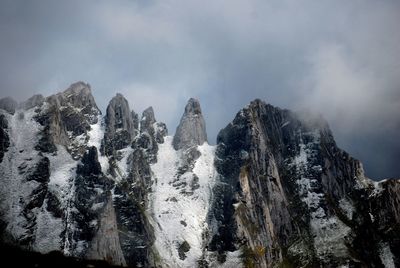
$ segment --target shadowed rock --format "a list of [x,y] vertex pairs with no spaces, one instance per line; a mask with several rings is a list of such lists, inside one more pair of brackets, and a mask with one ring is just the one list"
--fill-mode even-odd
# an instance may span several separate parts
[[[73,84],[63,92],[45,98],[46,104],[39,108],[35,120],[43,127],[40,134],[40,139],[35,149],[45,152],[52,152],[56,151],[56,144],[67,146],[72,153],[74,158],[78,158],[83,154],[85,150],[84,146],[71,146],[71,140],[80,135],[88,133],[91,129],[90,125],[97,123],[98,117],[101,113],[96,104],[91,91],[90,85],[82,82],[78,82]],[[40,96],[36,96],[27,101],[27,107],[40,103]]]
[[107,108],[106,117],[105,124],[106,122],[105,145],[104,143],[106,155],[111,155],[114,150],[119,150],[124,148],[130,145],[136,133],[134,118],[135,114],[130,110],[128,102],[121,94],[117,93],[116,97],[113,97],[109,104]]
[[361,163],[337,147],[327,123],[321,117],[295,113],[277,108],[256,99],[238,113],[233,121],[218,133],[215,166],[221,178],[213,190],[213,201],[210,211],[210,224],[217,222],[212,231],[209,249],[218,253],[237,250],[240,244],[243,251],[242,259],[248,267],[274,267],[278,264],[287,267],[337,267],[343,264],[356,267],[382,267],[381,261],[395,262],[392,267],[398,266],[400,232],[398,227],[399,221],[399,180],[382,181],[378,186],[365,177]]
[[0,163],[2,162],[4,155],[4,154],[7,150],[10,144],[9,136],[7,132],[8,127],[8,123],[5,116],[2,114],[0,114]]

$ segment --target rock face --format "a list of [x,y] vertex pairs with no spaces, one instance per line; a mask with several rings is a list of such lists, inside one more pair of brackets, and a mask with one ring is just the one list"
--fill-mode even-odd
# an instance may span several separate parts
[[105,122],[106,126],[105,139],[105,154],[110,155],[116,150],[122,149],[131,144],[132,141],[136,134],[137,127],[134,122],[135,114],[130,110],[128,102],[121,94],[117,94],[110,102],[107,108],[106,118]]
[[97,148],[91,146],[83,156],[80,163],[78,163],[76,171],[76,178],[74,179],[73,186],[75,190],[73,198],[73,206],[69,211],[69,219],[68,224],[74,227],[67,231],[67,238],[70,242],[68,251],[73,255],[83,257],[86,255],[89,249],[89,242],[92,241],[99,227],[99,217],[109,201],[110,191],[112,187],[112,181],[105,177],[102,173],[100,164],[98,161]]
[[[52,152],[56,151],[56,144],[62,145],[68,148],[73,157],[77,159],[83,155],[85,148],[81,146],[81,139],[87,139],[87,132],[91,129],[90,125],[97,123],[98,117],[101,113],[97,106],[91,93],[91,86],[82,82],[78,82],[71,85],[68,89],[61,93],[47,97],[44,106],[36,106],[38,109],[34,119],[43,127],[40,134],[40,139],[36,147],[37,150],[44,152]],[[80,135],[80,140],[75,139]]]
[[176,150],[189,148],[190,147],[200,145],[207,141],[207,138],[205,122],[202,114],[200,104],[198,100],[191,98],[186,105],[184,113],[178,126],[175,133],[173,141],[173,145]]
[[283,110],[256,99],[238,113],[233,121],[219,132],[216,146],[209,145],[199,102],[193,98],[189,100],[174,137],[168,136],[166,124],[156,121],[153,108],[146,109],[139,118],[122,95],[118,94],[111,100],[103,117],[97,107],[88,84],[77,82],[64,91],[46,98],[36,95],[19,105],[10,101],[0,103],[0,243],[43,253],[57,251],[65,255],[83,259],[104,260],[111,264],[135,267],[400,267],[400,180],[393,179],[379,182],[374,182],[365,177],[361,163],[337,147],[327,123],[320,117]]
[[[385,215],[397,215],[397,204],[400,193],[397,189],[399,181],[382,183],[377,188],[369,179],[365,178],[361,164],[337,147],[326,123],[318,118],[309,119],[286,110],[279,109],[257,100],[239,112],[233,122],[219,133],[216,156],[216,167],[222,179],[214,188],[215,198],[211,214],[214,225],[213,235],[209,246],[210,250],[218,252],[222,261],[228,252],[242,249],[244,266],[271,267],[276,265],[303,266],[338,266],[342,265],[380,267],[385,261],[399,265],[397,256],[399,230],[390,231],[392,236],[387,236],[386,231],[391,230],[389,222],[373,223],[379,218],[371,207],[379,206]],[[383,195],[378,193],[381,186],[393,195],[383,209]],[[395,216],[387,220],[398,226],[399,219]]]
[[115,212],[111,195],[109,195],[105,206],[101,215],[99,219],[98,225],[98,229],[91,243],[91,246],[87,254],[87,259],[101,260],[105,260],[110,263],[123,266],[126,266],[126,263],[123,252],[122,252]]
[[8,123],[5,116],[2,114],[0,114],[0,163],[2,162],[4,154],[7,150],[10,144],[8,133],[7,134]]

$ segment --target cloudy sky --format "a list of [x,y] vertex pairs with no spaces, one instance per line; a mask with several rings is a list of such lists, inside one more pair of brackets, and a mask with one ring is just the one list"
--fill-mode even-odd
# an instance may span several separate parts
[[274,105],[295,110],[308,109],[321,113],[328,120],[339,145],[363,162],[368,175],[373,178],[400,177],[400,29],[400,1],[348,0],[317,1],[287,0],[234,0],[192,1],[188,0],[88,1],[34,1],[0,0],[0,97],[11,96],[20,101],[36,93],[49,95],[66,88],[73,82],[80,80],[90,83],[99,106],[104,110],[109,99],[117,92],[124,94],[135,111],[140,112],[151,104],[155,109],[157,119],[166,122],[173,134],[188,97],[200,98],[206,120],[210,142],[214,144],[217,132],[231,120],[239,109],[256,97]]

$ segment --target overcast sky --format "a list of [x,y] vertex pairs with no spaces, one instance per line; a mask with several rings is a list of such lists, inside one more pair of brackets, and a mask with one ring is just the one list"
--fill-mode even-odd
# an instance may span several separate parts
[[136,112],[140,112],[148,106],[153,105],[158,120],[166,122],[171,134],[175,130],[187,99],[194,96],[200,100],[206,120],[210,142],[215,143],[217,132],[232,120],[238,110],[256,97],[274,105],[295,110],[307,108],[320,113],[328,120],[339,146],[363,162],[368,176],[373,178],[400,177],[400,1],[348,0],[316,1],[254,0],[200,1],[178,0],[102,1],[36,1],[0,0],[0,97],[11,96],[20,101],[36,93],[50,95],[66,88],[73,82],[80,80],[90,83],[99,106],[104,111],[107,103],[116,92],[124,94]]

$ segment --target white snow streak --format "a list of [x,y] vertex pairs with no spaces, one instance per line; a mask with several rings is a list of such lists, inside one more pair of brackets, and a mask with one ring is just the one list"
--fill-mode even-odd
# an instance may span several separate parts
[[345,199],[341,199],[339,202],[339,206],[345,214],[348,219],[352,220],[355,209],[349,200]]
[[[193,195],[184,194],[172,184],[177,177],[177,169],[180,163],[181,156],[182,152],[174,150],[172,146],[172,137],[168,136],[163,144],[159,144],[159,149],[157,162],[151,166],[154,177],[154,185],[150,200],[154,223],[156,240],[155,246],[160,256],[163,265],[174,267],[197,267],[197,261],[202,257],[204,240],[202,234],[208,230],[206,219],[211,197],[211,189],[215,181],[214,154],[215,148],[205,143],[201,146],[198,146],[201,156],[197,159],[192,173],[188,172],[182,175],[180,179],[185,181],[189,186],[193,177],[193,173],[197,175],[199,188],[193,191]],[[179,259],[178,248],[185,241],[190,245],[190,249],[186,254],[186,258],[183,260]]]
[[40,125],[32,118],[35,115],[34,108],[26,111],[21,110],[17,110],[14,115],[4,114],[8,123],[8,133],[10,140],[10,145],[6,153],[0,166],[0,197],[2,209],[0,210],[7,213],[5,216],[6,222],[12,223],[7,226],[7,230],[17,239],[21,239],[25,236],[27,231],[25,227],[26,223],[26,219],[21,215],[22,209],[20,201],[26,199],[38,185],[36,181],[23,182],[23,176],[19,173],[28,170],[36,164],[39,160],[37,153],[34,149],[36,143]]
[[106,174],[109,167],[109,164],[108,159],[106,156],[102,155],[101,154],[100,150],[102,141],[104,137],[104,131],[105,133],[104,125],[101,114],[98,117],[98,122],[95,124],[91,124],[91,129],[88,133],[89,139],[87,145],[89,147],[95,146],[97,148],[98,154],[98,159],[100,164],[102,168],[102,173]]
[[309,167],[308,159],[312,157],[312,145],[319,142],[319,133],[315,132],[316,133],[307,133],[312,135],[313,141],[305,145],[302,139],[301,140],[299,154],[293,159],[293,163],[296,167],[297,172],[301,177],[296,182],[299,187],[299,192],[301,199],[311,211],[310,217],[311,215],[310,223],[311,231],[314,235],[314,244],[318,255],[322,258],[326,255],[333,254],[336,256],[347,256],[347,249],[344,242],[346,235],[350,232],[350,228],[343,223],[335,216],[328,217],[325,211],[321,206],[320,203],[324,197],[324,194],[315,192],[314,187],[317,182],[315,179],[311,179],[307,177],[308,169],[310,168],[317,171],[321,169],[321,166]]
[[382,243],[379,251],[379,255],[383,264],[385,268],[395,268],[394,259],[394,257],[392,253],[388,243]]

